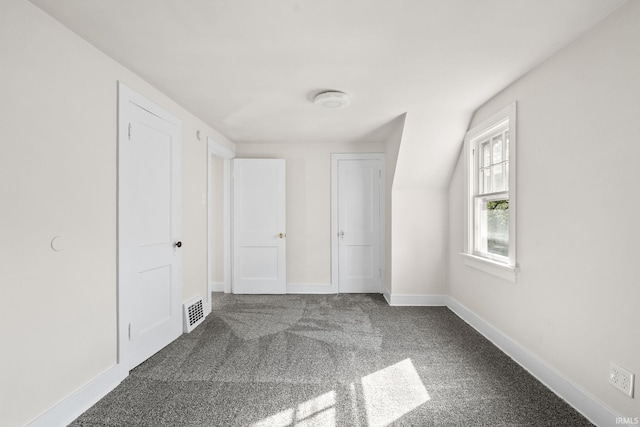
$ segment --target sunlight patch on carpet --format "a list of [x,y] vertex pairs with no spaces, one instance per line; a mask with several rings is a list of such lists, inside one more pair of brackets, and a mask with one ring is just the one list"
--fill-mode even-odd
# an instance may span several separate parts
[[386,426],[427,402],[430,398],[411,360],[407,359],[364,377],[361,379],[368,423],[368,427],[379,427]]
[[253,427],[273,427],[277,426],[281,427],[292,426],[300,427],[308,425],[319,426],[334,426],[336,423],[336,414],[335,410],[336,398],[336,394],[334,390],[317,397],[301,403],[295,408],[289,408],[250,425]]

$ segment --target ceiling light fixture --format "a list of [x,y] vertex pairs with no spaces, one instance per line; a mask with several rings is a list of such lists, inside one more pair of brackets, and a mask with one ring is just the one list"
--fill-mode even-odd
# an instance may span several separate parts
[[350,104],[350,96],[346,93],[335,91],[328,91],[319,94],[315,96],[313,102],[317,105],[330,109],[342,109],[348,107]]

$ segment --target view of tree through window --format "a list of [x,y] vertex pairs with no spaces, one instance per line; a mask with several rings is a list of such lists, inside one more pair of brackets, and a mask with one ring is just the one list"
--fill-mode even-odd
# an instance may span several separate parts
[[509,200],[499,200],[487,202],[487,252],[508,257],[508,242],[509,220]]

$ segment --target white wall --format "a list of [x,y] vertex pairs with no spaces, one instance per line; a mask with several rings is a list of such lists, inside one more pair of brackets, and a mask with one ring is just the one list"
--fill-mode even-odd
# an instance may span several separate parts
[[446,189],[402,188],[394,188],[392,196],[392,227],[393,231],[392,242],[392,277],[390,289],[392,296],[410,295],[423,296],[447,295],[447,230],[448,218],[447,193]]
[[640,158],[640,2],[630,2],[603,23],[516,82],[477,111],[472,123],[477,123],[514,100],[518,101],[518,231],[518,261],[522,269],[516,285],[465,266],[459,254],[463,248],[463,160],[459,160],[449,188],[450,231],[449,236],[449,271],[450,295],[492,325],[533,353],[587,392],[624,416],[640,417],[640,398],[628,398],[607,383],[609,362],[613,361],[635,373],[640,374],[640,309],[639,275],[636,269],[640,233],[638,189],[640,170],[637,163]]
[[287,283],[299,285],[329,285],[331,281],[331,230],[330,211],[331,192],[330,157],[331,153],[385,152],[384,143],[327,143],[281,144],[239,143],[236,147],[236,158],[286,158],[287,226]]
[[219,286],[224,283],[224,214],[225,210],[224,199],[224,158],[212,154],[209,159],[211,170],[211,181],[210,183],[212,204],[211,209],[211,228],[209,237],[211,240],[211,277],[208,279]]
[[[0,367],[0,426],[16,426],[26,424],[116,364],[116,172],[117,80],[122,81],[183,120],[183,184],[184,298],[206,293],[206,206],[201,203],[201,195],[206,192],[207,134],[230,146],[230,142],[156,90],[24,0],[4,0],[0,17],[0,141],[2,148],[0,159],[0,218],[3,244],[0,248],[0,329],[3,349]],[[51,251],[50,242],[55,235],[63,236],[65,248],[62,252]],[[195,138],[197,129],[204,135],[200,142]]]
[[[391,247],[387,251],[391,267],[387,272],[387,287],[391,298],[398,296],[410,297],[415,296],[429,297],[447,295],[447,237],[448,217],[447,188],[398,185],[397,181],[388,182],[391,177],[387,176],[387,188],[391,187],[388,219],[391,230],[391,238],[388,243]],[[410,112],[402,115],[401,128],[397,136],[401,141],[395,142],[392,138],[387,142],[387,150],[393,154],[391,157],[394,173],[397,166],[403,167],[402,156],[409,156],[412,147],[405,147],[406,141],[416,140],[415,127],[426,118],[414,115]],[[426,300],[411,299],[416,303],[422,303]],[[429,145],[429,141],[422,141],[422,145]]]
[[404,114],[393,120],[392,125],[393,129],[388,139],[385,144],[385,239],[385,280],[384,285],[387,293],[391,291],[393,265],[392,261],[393,219],[393,196],[392,192],[396,169],[397,161],[401,144],[406,114]]

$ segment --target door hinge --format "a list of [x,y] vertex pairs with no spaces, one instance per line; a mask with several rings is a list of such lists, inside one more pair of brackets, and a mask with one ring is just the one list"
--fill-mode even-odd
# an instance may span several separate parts
[[132,126],[130,122],[128,125],[128,139],[131,140],[131,132]]
[[131,340],[131,332],[132,326],[130,322],[128,325],[128,339]]
[[380,169],[379,171],[379,179],[381,179],[382,178],[381,171]]

